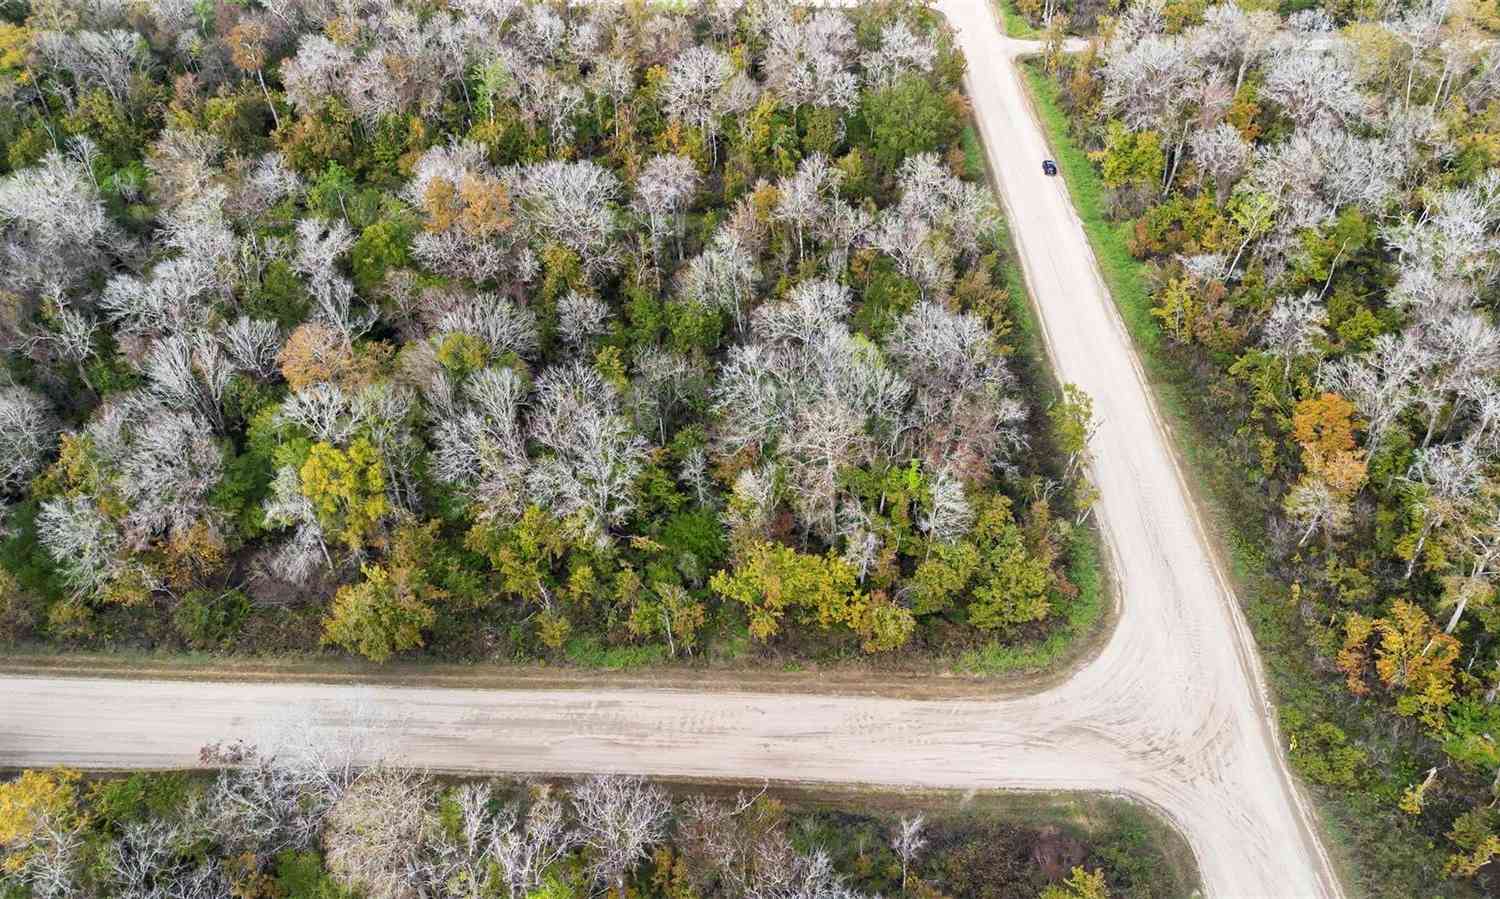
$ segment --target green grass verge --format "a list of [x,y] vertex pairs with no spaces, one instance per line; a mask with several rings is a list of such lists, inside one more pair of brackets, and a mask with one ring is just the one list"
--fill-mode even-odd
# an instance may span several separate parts
[[579,667],[612,670],[630,670],[660,665],[667,660],[667,647],[654,644],[639,646],[627,646],[607,647],[602,645],[595,635],[573,639],[564,645],[564,651],[568,662]]
[[1012,38],[1023,39],[1039,39],[1040,31],[1030,24],[1016,9],[1013,0],[994,0],[994,5],[1000,16],[1006,35]]
[[[1127,249],[1130,224],[1111,222],[1104,213],[1106,189],[1092,164],[1070,134],[1068,117],[1059,103],[1059,86],[1030,62],[1022,67],[1031,96],[1107,286],[1134,341],[1193,488],[1247,614],[1277,706],[1285,740],[1314,734],[1317,723],[1332,723],[1379,746],[1389,726],[1367,709],[1355,707],[1337,684],[1315,669],[1289,589],[1270,575],[1266,553],[1269,501],[1209,425],[1218,413],[1205,403],[1203,386],[1184,359],[1173,355],[1153,316],[1143,266]],[[1441,878],[1439,871],[1443,849],[1409,817],[1396,813],[1391,775],[1370,757],[1357,785],[1309,786],[1344,886],[1353,895],[1400,897],[1427,895],[1462,897],[1476,895],[1473,885]],[[1354,749],[1341,729],[1332,744],[1309,749],[1316,740],[1305,739],[1288,753],[1293,766],[1309,781],[1318,781],[1330,753]]]

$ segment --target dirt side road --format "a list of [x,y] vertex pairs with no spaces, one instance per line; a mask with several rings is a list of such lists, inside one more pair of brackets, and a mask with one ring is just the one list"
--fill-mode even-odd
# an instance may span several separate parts
[[922,701],[858,697],[620,689],[478,690],[331,685],[77,679],[54,676],[0,676],[0,767],[64,763],[100,768],[192,765],[204,741],[254,736],[254,723],[292,707],[308,711],[326,726],[347,726],[354,706],[365,710],[355,725],[392,731],[396,754],[436,770],[580,773],[623,770],[664,776],[755,778],[964,788],[1089,789],[1125,793],[1159,808],[1188,836],[1210,894],[1217,896],[1342,896],[1276,743],[1251,635],[1211,556],[1125,334],[1099,278],[1060,179],[1042,178],[1043,138],[1028,110],[1011,56],[1025,45],[1003,38],[984,0],[938,0],[957,30],[970,65],[971,93],[1059,376],[1089,392],[1103,421],[1096,442],[1100,516],[1125,600],[1117,631],[1098,657],[1067,683],[1039,695],[990,701]]

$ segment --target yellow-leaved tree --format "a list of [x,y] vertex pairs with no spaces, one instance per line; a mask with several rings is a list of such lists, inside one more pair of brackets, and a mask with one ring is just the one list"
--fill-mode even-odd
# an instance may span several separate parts
[[364,582],[339,588],[324,624],[323,641],[360,654],[377,663],[384,662],[396,653],[423,646],[423,631],[434,623],[437,614],[431,604],[445,598],[448,593],[430,583],[424,563],[432,554],[436,539],[436,521],[424,525],[406,525],[396,535],[390,557],[385,564],[363,566]]
[[1366,682],[1371,656],[1369,641],[1372,636],[1378,638],[1374,647],[1374,672],[1382,685],[1394,693],[1396,711],[1403,716],[1416,717],[1435,733],[1445,728],[1445,710],[1455,699],[1455,665],[1461,648],[1458,640],[1440,631],[1423,609],[1405,600],[1394,600],[1389,615],[1373,619],[1352,613],[1345,622],[1345,640],[1336,662],[1346,676],[1351,692],[1361,696],[1370,690]]
[[24,771],[14,780],[0,785],[0,871],[15,873],[25,867],[34,849],[34,842],[45,829],[72,830],[80,824],[77,805],[80,774],[75,770],[57,768],[50,771]]
[[322,524],[329,532],[338,535],[353,551],[362,548],[373,534],[380,521],[390,510],[385,492],[385,481],[380,453],[367,438],[361,437],[351,441],[347,449],[340,449],[326,442],[315,443],[300,471],[300,481],[303,493],[312,502]]

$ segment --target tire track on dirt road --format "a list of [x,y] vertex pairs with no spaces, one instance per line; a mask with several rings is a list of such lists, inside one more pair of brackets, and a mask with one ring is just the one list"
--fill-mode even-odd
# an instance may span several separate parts
[[1102,283],[1062,180],[1041,177],[1040,161],[1049,155],[1020,83],[1013,57],[1038,47],[1002,37],[986,0],[939,0],[968,59],[970,96],[1057,374],[1090,393],[1101,420],[1094,473],[1101,497],[1096,511],[1124,604],[1115,633],[1096,657],[1065,683],[1033,696],[956,702],[869,697],[582,687],[578,689],[464,689],[341,684],[123,680],[58,676],[0,676],[0,766],[74,765],[109,769],[193,766],[205,741],[253,736],[252,724],[288,708],[303,709],[327,727],[355,726],[388,732],[395,756],[441,771],[550,773],[625,772],[692,778],[746,778],[969,789],[1062,789],[1107,791],[1135,798],[1161,811],[1187,836],[1211,896],[1343,896],[1305,800],[1286,770],[1250,632],[1208,546],[1128,336]]

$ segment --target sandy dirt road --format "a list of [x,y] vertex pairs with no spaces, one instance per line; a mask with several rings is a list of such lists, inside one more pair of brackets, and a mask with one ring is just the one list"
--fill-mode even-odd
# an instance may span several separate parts
[[970,91],[1059,377],[1088,391],[1102,420],[1096,443],[1099,513],[1124,599],[1116,633],[1097,658],[1063,685],[1038,695],[991,701],[919,701],[860,697],[648,690],[470,690],[307,684],[169,682],[22,676],[0,677],[0,766],[71,764],[97,768],[192,765],[207,740],[253,736],[256,722],[289,707],[307,709],[327,726],[348,725],[352,705],[364,709],[359,725],[390,729],[397,755],[437,770],[576,773],[610,771],[711,778],[753,778],[961,788],[1084,789],[1124,793],[1156,807],[1185,832],[1211,896],[1339,896],[1343,895],[1276,743],[1251,634],[1213,561],[1122,325],[1100,280],[1061,180],[1041,177],[1044,140],[1030,113],[1012,59],[1033,46],[1003,38],[984,0],[940,0],[969,60]]

